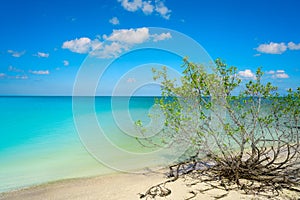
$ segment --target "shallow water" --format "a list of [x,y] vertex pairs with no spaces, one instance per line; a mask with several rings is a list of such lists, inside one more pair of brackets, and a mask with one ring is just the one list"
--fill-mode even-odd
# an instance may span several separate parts
[[[0,192],[16,189],[46,182],[69,178],[90,176],[116,172],[98,161],[93,156],[88,153],[79,136],[73,119],[72,102],[72,97],[0,97],[0,119],[1,123],[0,130]],[[134,138],[123,133],[116,124],[112,114],[111,97],[96,97],[95,102],[95,111],[91,113],[88,97],[82,97],[81,106],[82,110],[76,111],[78,116],[87,116],[96,114],[98,122],[108,138],[116,145],[129,151],[139,151],[140,146]],[[129,106],[124,102],[124,98],[121,97],[116,99],[113,108],[116,116],[121,116],[129,110],[133,120],[140,119],[147,121],[147,117],[149,109],[154,103],[154,97],[137,97],[130,100]],[[126,158],[113,158],[124,165],[131,166],[132,169],[142,167],[137,165],[134,157]],[[103,154],[109,155],[110,151],[106,149],[101,149],[101,140],[99,147]],[[85,124],[89,126],[88,120]]]

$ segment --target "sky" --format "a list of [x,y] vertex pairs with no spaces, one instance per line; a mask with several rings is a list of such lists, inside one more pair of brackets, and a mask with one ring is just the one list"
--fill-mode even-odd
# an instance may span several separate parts
[[[78,89],[77,95],[110,95],[114,94],[125,95],[137,94],[142,95],[154,95],[158,86],[151,82],[151,67],[165,65],[180,72],[183,56],[187,56],[194,62],[200,62],[203,57],[213,60],[221,57],[227,64],[239,67],[238,75],[245,81],[253,79],[256,68],[261,67],[265,74],[264,78],[279,87],[279,91],[283,93],[288,88],[295,89],[300,86],[300,0],[191,0],[187,1],[175,0],[49,0],[40,1],[36,0],[2,0],[0,8],[0,95],[71,95]],[[200,45],[193,46],[194,42]]]

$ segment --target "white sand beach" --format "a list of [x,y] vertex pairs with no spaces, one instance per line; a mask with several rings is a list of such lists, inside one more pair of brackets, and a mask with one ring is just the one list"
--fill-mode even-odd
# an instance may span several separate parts
[[[59,181],[10,192],[0,194],[0,200],[38,200],[42,199],[47,200],[72,200],[76,199],[93,200],[136,200],[140,199],[139,193],[143,193],[150,187],[166,180],[166,178],[163,173],[149,173],[145,174],[114,174],[110,175],[86,178],[72,179]],[[194,196],[190,191],[194,191],[198,193],[193,199],[216,199],[220,198],[224,200],[247,199],[269,199],[265,197],[254,195],[245,195],[242,191],[234,190],[228,192],[220,189],[214,189],[203,192],[199,192],[199,190],[204,190],[209,187],[206,183],[190,184],[189,180],[179,179],[177,181],[168,183],[167,187],[172,191],[170,195],[166,197],[157,197],[154,199],[180,200],[187,199]],[[286,197],[287,191],[274,199],[291,199]],[[297,199],[296,194],[289,192],[289,196],[292,199]]]

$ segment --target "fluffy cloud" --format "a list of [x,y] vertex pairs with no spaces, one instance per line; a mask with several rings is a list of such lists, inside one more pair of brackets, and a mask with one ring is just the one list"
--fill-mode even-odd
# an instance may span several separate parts
[[255,79],[255,74],[249,69],[247,69],[243,71],[239,71],[238,74],[241,78],[250,79]]
[[68,49],[73,52],[80,53],[85,53],[89,52],[90,48],[91,39],[90,41],[90,39],[86,37],[81,37],[83,38],[77,38],[74,40],[67,41],[63,43],[62,48],[64,49]]
[[113,33],[109,36],[104,36],[105,39],[109,41],[131,44],[139,44],[144,42],[149,39],[149,29],[147,28],[140,28],[136,29],[127,29],[113,30]]
[[130,2],[128,1],[130,0],[118,0],[118,2],[120,2],[123,8],[128,11],[133,12],[137,11],[138,9],[142,8],[143,3],[142,0],[134,0]]
[[283,70],[275,70],[277,71],[273,70],[269,70],[271,71],[268,71],[265,73],[271,75],[271,78],[276,79],[284,79],[289,78],[289,75]]
[[143,2],[143,5],[142,10],[144,14],[148,15],[152,14],[154,10],[154,6],[152,4],[151,6],[151,1],[147,1]]
[[283,79],[289,78],[288,74],[284,73],[278,73],[274,75],[273,74],[272,78],[276,78]]
[[129,49],[128,48],[125,44],[121,44],[117,42],[112,42],[112,43],[108,45],[104,45],[103,48],[95,50],[96,51],[91,52],[91,56],[92,55],[99,58],[111,58],[116,57],[123,52],[123,50]]
[[65,60],[63,62],[64,67],[65,66],[69,66],[69,61]]
[[48,58],[49,57],[49,53],[39,52],[36,54],[35,55],[35,56],[44,58]]
[[171,34],[170,33],[169,31],[168,33],[154,34],[151,36],[153,37],[153,41],[155,42],[168,39],[172,38]]
[[116,25],[120,24],[119,19],[116,17],[114,17],[110,19],[109,22],[110,23],[114,25]]
[[296,44],[293,42],[289,42],[288,44],[288,48],[291,50],[300,50],[300,43]]
[[127,0],[118,0],[118,2],[120,2],[122,7],[126,10],[131,12],[142,11],[145,15],[149,15],[153,13],[155,13],[168,20],[170,18],[171,14],[171,10],[166,7],[163,0],[135,0],[131,1]]
[[156,1],[156,7],[155,9],[163,18],[168,19],[170,18],[171,9],[170,11],[164,4],[164,2],[160,1]]
[[271,54],[281,54],[287,50],[287,47],[284,42],[280,43],[276,43],[272,42],[268,44],[262,44],[257,47],[256,50],[262,53]]
[[[298,44],[293,43],[295,42],[290,42],[287,44],[283,42],[279,43],[271,42],[268,44],[262,44],[255,48],[258,52],[268,54],[281,54],[287,51],[288,50],[300,50],[300,43]],[[259,55],[261,54],[257,54],[255,55]]]
[[14,57],[20,57],[26,53],[26,51],[19,52],[11,50],[6,51]]
[[94,50],[100,46],[101,44],[101,43],[98,39],[92,40],[86,37],[81,37],[83,38],[76,38],[76,39],[64,42],[62,46],[63,49],[68,49],[73,52],[83,54],[88,53],[93,50]]
[[172,38],[171,34],[169,32],[165,33],[157,34],[151,34],[148,28],[139,28],[135,29],[123,29],[115,30],[109,35],[103,35],[103,41],[100,42],[99,39],[92,40],[88,38],[83,38],[67,41],[63,43],[62,48],[67,49],[73,52],[78,53],[89,53],[94,56],[101,58],[109,58],[116,57],[125,51],[129,49],[135,45],[150,41],[156,42]]
[[32,70],[28,71],[32,74],[39,75],[49,75],[50,74],[49,70],[39,70],[31,71]]

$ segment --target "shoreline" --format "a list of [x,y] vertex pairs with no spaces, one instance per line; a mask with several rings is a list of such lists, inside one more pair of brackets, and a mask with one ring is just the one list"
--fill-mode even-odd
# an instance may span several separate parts
[[139,199],[138,193],[143,193],[154,184],[159,183],[164,180],[164,175],[160,172],[136,173],[126,173],[118,172],[116,173],[106,174],[87,177],[64,179],[40,184],[0,193],[0,200],[7,200],[12,199],[16,200],[21,199],[23,200],[54,199],[116,199],[114,200],[123,199]]
[[[165,172],[168,170],[166,169],[154,172],[138,173],[116,173],[90,177],[65,179],[20,189],[7,192],[0,193],[0,200],[38,200],[42,199],[61,200],[85,199],[94,200],[128,200],[126,199],[135,200],[141,199],[139,193],[145,193],[149,188],[166,180]],[[224,200],[247,199],[260,199],[264,200],[269,198],[258,195],[249,195],[240,190],[236,190],[226,191],[222,189],[215,188],[209,189],[209,184],[196,180],[180,178],[174,182],[170,182],[165,186],[171,190],[171,195],[164,197],[155,197],[155,199],[162,200],[180,200],[189,198],[194,199],[206,199],[210,200],[221,198]],[[278,200],[285,199],[287,194],[296,197],[294,194],[285,191],[277,198]],[[195,198],[191,198],[193,196],[192,191],[198,192]]]
[[1,191],[0,194],[0,198],[2,194],[11,193],[21,192],[19,191],[34,189],[38,187],[42,187],[54,184],[58,184],[62,182],[74,181],[79,180],[90,179],[98,177],[103,177],[113,175],[119,173],[110,173],[106,174],[102,174],[87,176],[78,177],[64,178],[51,181],[39,183],[29,185],[25,186],[21,186],[17,188],[10,189],[6,191]]

